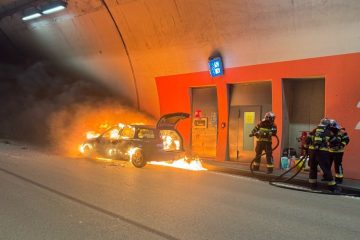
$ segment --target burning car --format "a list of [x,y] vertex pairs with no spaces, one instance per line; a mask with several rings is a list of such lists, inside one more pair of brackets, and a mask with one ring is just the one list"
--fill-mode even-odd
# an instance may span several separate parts
[[124,124],[120,124],[110,127],[101,134],[88,133],[88,140],[80,146],[80,152],[85,156],[90,158],[98,156],[107,158],[131,161],[134,166],[140,168],[145,166],[148,161],[166,161],[178,159],[185,156],[185,152],[183,146],[183,139],[179,132],[176,130],[176,126],[179,121],[189,117],[189,113],[172,113],[162,116],[159,120],[156,126],[133,124],[126,125]]

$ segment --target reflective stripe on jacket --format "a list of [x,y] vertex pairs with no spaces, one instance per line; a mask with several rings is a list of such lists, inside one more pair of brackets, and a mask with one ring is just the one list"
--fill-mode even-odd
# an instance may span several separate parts
[[273,142],[272,141],[272,136],[276,135],[277,131],[277,128],[275,124],[266,120],[262,121],[255,126],[251,133],[258,138],[257,141]]
[[350,140],[350,139],[347,133],[343,127],[342,130],[341,128],[337,134],[335,139],[331,139],[334,141],[330,143],[329,151],[332,152],[344,152],[344,150],[345,146],[349,144]]
[[314,130],[310,132],[306,140],[306,145],[310,148],[308,149],[316,150],[329,151],[328,144],[329,144],[330,136],[330,132],[322,126],[317,126]]

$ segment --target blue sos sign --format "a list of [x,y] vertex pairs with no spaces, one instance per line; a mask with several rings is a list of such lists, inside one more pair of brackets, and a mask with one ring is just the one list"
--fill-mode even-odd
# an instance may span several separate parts
[[209,60],[208,64],[210,73],[211,76],[214,77],[220,76],[224,74],[223,67],[223,65],[221,57],[217,57]]

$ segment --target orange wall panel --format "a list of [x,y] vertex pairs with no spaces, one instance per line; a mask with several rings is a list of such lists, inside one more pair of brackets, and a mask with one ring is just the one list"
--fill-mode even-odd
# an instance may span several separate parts
[[[282,94],[282,78],[290,78],[325,77],[325,113],[326,117],[333,118],[339,121],[342,126],[346,128],[351,140],[349,145],[346,149],[344,160],[345,176],[349,178],[353,178],[360,179],[360,152],[356,149],[360,147],[360,130],[356,130],[355,127],[360,120],[360,110],[356,107],[360,99],[360,70],[359,66],[360,58],[360,53],[347,54],[315,58],[263,64],[225,69],[225,75],[217,78],[211,78],[208,72],[199,72],[177,75],[157,77],[156,80],[159,98],[160,108],[161,114],[179,111],[191,112],[190,91],[191,87],[209,86],[217,86],[219,116],[218,125],[219,132],[217,150],[217,160],[222,161],[226,160],[228,139],[228,96],[227,85],[239,83],[262,81],[272,81],[272,109],[277,116],[276,121],[279,130],[278,134],[281,141],[282,129],[282,107],[283,103]],[[183,134],[186,146],[189,147],[190,139],[191,122],[188,120],[179,125],[179,129]],[[274,154],[275,161],[275,165],[279,166],[280,147]],[[221,122],[225,122],[226,126],[223,130],[221,127]]]

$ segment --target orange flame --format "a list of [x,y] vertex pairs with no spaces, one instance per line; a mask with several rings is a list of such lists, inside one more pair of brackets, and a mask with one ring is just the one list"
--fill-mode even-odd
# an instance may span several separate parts
[[132,160],[132,158],[134,154],[139,148],[135,147],[134,148],[130,148],[127,153],[129,156],[130,163]]
[[164,150],[180,150],[180,141],[178,140],[173,139],[171,136],[164,134],[162,137],[163,142],[163,146]]
[[85,149],[87,148],[92,149],[92,146],[89,144],[83,144],[79,146],[79,150],[83,155],[85,153]]
[[[53,145],[56,152],[69,156],[78,156],[79,152],[78,146],[84,142],[85,138],[84,134],[92,130],[88,137],[96,137],[98,133],[103,133],[105,130],[121,121],[125,124],[129,124],[135,122],[142,122],[146,124],[152,125],[157,121],[149,116],[131,108],[111,101],[103,101],[101,104],[87,103],[71,106],[60,110],[52,114],[49,119],[51,142]],[[122,123],[118,126],[121,127]]]
[[99,126],[99,129],[103,129],[104,130],[110,127],[109,123],[107,122],[103,123],[102,122]]
[[110,158],[98,157],[97,157],[94,159],[101,161],[109,162],[113,162],[114,160]]
[[89,131],[86,133],[86,137],[88,140],[93,139],[99,137],[100,134],[93,131]]
[[160,162],[154,161],[148,162],[149,164],[156,165],[171,167],[189,170],[196,171],[207,171],[207,169],[203,167],[201,162],[199,159],[191,160],[190,162],[186,159],[188,158],[183,158],[170,162]]
[[115,140],[120,138],[119,131],[118,129],[113,129],[112,131],[111,129],[110,135],[110,139],[111,139]]

